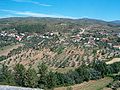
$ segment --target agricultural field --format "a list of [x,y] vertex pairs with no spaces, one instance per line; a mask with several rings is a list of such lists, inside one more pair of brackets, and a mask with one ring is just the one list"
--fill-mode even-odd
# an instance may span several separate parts
[[[50,67],[59,71],[62,72],[66,71],[66,67],[67,68],[69,72],[69,68],[76,68],[82,65],[82,63],[88,64],[93,62],[95,60],[99,60],[107,62],[111,61],[115,62],[117,60],[111,60],[114,58],[119,58],[120,54],[119,48],[120,40],[119,34],[120,32],[120,27],[111,23],[105,21],[88,19],[73,20],[71,19],[64,19],[44,18],[38,18],[32,17],[34,18],[13,18],[11,21],[11,18],[1,20],[1,24],[3,26],[0,31],[0,56],[3,56],[1,60],[1,61],[5,62],[8,66],[13,66],[18,63],[20,63],[26,66],[27,67],[31,66],[36,68],[37,64],[40,63],[44,63]],[[21,46],[18,48],[19,44],[25,44]],[[7,23],[9,23],[9,26],[6,26],[6,22]],[[18,43],[18,45],[13,45],[17,43]],[[4,57],[8,57],[6,58],[4,60]],[[2,23],[4,21],[5,23]]]

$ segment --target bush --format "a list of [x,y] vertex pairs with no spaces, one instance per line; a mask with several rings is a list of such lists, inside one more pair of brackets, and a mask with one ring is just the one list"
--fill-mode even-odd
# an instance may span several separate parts
[[0,61],[2,61],[8,58],[5,56],[0,56]]

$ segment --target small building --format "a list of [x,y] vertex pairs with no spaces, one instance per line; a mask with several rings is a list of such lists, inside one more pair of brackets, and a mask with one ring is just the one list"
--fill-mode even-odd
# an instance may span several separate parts
[[23,37],[21,36],[16,36],[16,40],[21,41]]

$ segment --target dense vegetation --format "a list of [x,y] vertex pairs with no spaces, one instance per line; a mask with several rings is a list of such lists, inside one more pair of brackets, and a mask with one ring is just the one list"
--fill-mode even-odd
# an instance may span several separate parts
[[[81,19],[74,19],[76,20],[70,19],[54,18],[45,18],[33,17],[29,17],[23,18],[18,17],[14,18],[10,18],[0,19],[0,30],[10,30],[15,28],[18,32],[37,32],[41,33],[46,31],[47,32],[55,31],[62,32],[68,32],[69,30],[75,28],[73,29],[77,29],[80,27],[78,26],[83,27],[94,25],[103,25],[100,27],[96,29],[101,30],[102,30],[103,27],[104,29],[109,31],[110,32],[112,30],[119,30],[118,26],[115,24],[107,22],[101,20],[89,19],[85,18]],[[106,27],[107,25],[107,29]]]
[[86,65],[84,64],[73,71],[70,71],[66,73],[61,73],[50,71],[48,69],[46,65],[44,64],[43,63],[38,65],[38,71],[34,70],[36,69],[30,68],[26,69],[22,64],[17,64],[11,71],[7,66],[3,64],[1,69],[0,78],[0,83],[3,84],[14,85],[28,87],[37,87],[41,88],[48,89],[60,86],[64,86],[78,84],[84,82],[84,81],[95,80],[102,78],[106,76],[114,74],[120,72],[120,63],[114,63],[110,65],[106,65],[104,62],[100,61],[95,61],[89,65]]
[[19,25],[14,28],[17,30],[19,31],[17,32],[32,32],[41,33],[45,32],[45,29],[46,25],[36,24],[28,25],[30,24],[22,24],[24,25]]
[[113,90],[118,90],[119,87],[120,89],[120,75],[119,74],[117,75],[112,75],[113,79],[114,79],[113,82],[109,83],[107,86],[107,87],[112,89]]
[[4,56],[0,56],[0,61],[2,61],[6,59],[8,57]]

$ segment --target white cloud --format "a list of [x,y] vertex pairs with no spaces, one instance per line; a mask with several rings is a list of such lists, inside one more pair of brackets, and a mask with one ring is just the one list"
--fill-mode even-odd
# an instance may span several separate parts
[[60,18],[67,18],[76,19],[76,18],[68,16],[60,15],[56,14],[58,15],[54,15],[48,14],[38,13],[27,11],[21,11],[7,10],[0,10],[0,11],[5,12],[7,12],[9,14],[13,14],[19,16],[26,16],[39,17],[47,17]]
[[13,0],[11,1],[19,2],[23,2],[30,3],[41,6],[52,6],[52,5],[41,3],[36,1],[30,0]]
[[[13,17],[13,15],[3,15],[5,16],[0,16],[0,18],[6,18]],[[15,17],[15,16],[14,15],[14,17]]]

